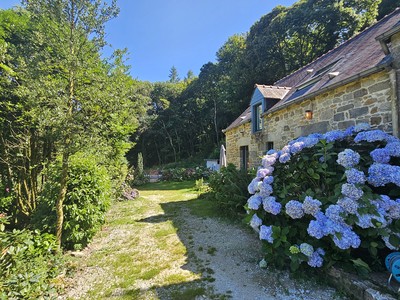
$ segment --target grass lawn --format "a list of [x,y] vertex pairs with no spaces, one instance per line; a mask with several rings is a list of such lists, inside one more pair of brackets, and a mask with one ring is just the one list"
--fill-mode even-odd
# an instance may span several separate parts
[[[108,215],[102,231],[98,233],[91,245],[91,253],[82,257],[72,258],[71,264],[77,268],[77,275],[84,270],[87,281],[87,294],[82,298],[91,299],[103,299],[112,297],[114,299],[160,299],[161,295],[173,299],[194,299],[196,295],[203,295],[205,291],[201,272],[196,272],[182,268],[186,263],[190,254],[178,233],[180,222],[179,215],[188,211],[198,216],[211,216],[216,215],[216,209],[211,201],[198,200],[194,182],[161,182],[149,184],[140,187],[140,198],[133,201],[118,202],[114,203]],[[92,270],[93,278],[88,274],[88,270]]]

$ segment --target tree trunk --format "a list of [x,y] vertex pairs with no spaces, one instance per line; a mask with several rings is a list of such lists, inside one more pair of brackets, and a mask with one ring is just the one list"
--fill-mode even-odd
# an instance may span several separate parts
[[60,183],[60,190],[57,198],[56,205],[56,213],[57,217],[56,224],[56,239],[59,250],[61,248],[62,232],[64,216],[63,208],[63,204],[66,197],[67,189],[68,174],[69,164],[69,154],[66,152],[64,152],[62,158],[62,167]]
[[[64,149],[62,155],[62,166],[60,182],[60,190],[57,198],[56,205],[56,213],[57,217],[56,226],[56,241],[59,249],[61,248],[62,234],[63,225],[64,217],[63,204],[66,197],[67,191],[68,173],[69,169],[70,143],[69,129],[67,126],[64,141]],[[73,107],[75,99],[75,68],[76,66],[73,62],[70,66],[69,75],[69,89],[68,110],[67,115],[68,125],[72,124]],[[71,15],[70,22],[70,54],[72,60],[75,56],[74,39],[75,23],[75,1],[71,0],[70,5],[71,3],[70,11]]]
[[168,131],[164,122],[165,121],[162,121],[163,127],[167,135],[170,145],[172,148],[174,156],[174,162],[177,162],[177,156],[175,147],[171,136]]
[[220,144],[219,143],[219,135],[217,121],[217,104],[215,98],[214,99],[214,124],[216,136],[216,145]]

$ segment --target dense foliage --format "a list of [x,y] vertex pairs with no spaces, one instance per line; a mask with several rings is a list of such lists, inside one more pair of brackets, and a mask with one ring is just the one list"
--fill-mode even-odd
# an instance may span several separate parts
[[[64,249],[81,249],[85,247],[104,222],[104,215],[110,204],[111,190],[111,182],[107,170],[97,162],[93,156],[88,156],[83,153],[77,153],[71,157],[68,175],[67,190],[67,194],[64,204],[64,215],[62,245]],[[59,161],[53,165],[49,166],[45,174],[47,179],[42,192],[39,198],[39,204],[33,215],[33,225],[42,231],[54,234],[56,217],[55,210],[55,201],[60,189],[59,182],[61,162]]]
[[196,167],[194,168],[168,168],[161,171],[161,180],[166,181],[178,181],[197,180],[203,178],[208,179],[211,173],[211,172],[208,168],[204,167]]
[[312,267],[328,267],[337,262],[354,263],[356,268],[367,270],[371,267],[378,268],[389,249],[399,249],[400,242],[400,140],[380,130],[369,130],[368,124],[360,124],[345,131],[332,131],[325,134],[314,134],[294,140],[279,151],[271,150],[262,159],[262,165],[248,188],[252,195],[248,200],[246,207],[250,213],[249,220],[252,227],[259,232],[260,239],[265,241],[266,256],[268,261],[279,266],[288,265],[295,271],[303,261]]
[[237,170],[235,166],[230,163],[227,167],[223,167],[219,172],[213,172],[210,176],[208,183],[209,188],[207,193],[202,195],[202,197],[206,197],[212,200],[216,205],[221,215],[236,219],[245,214],[244,206],[249,196],[247,189],[248,183],[252,177],[249,173],[243,170]]
[[57,294],[56,286],[54,281],[60,272],[61,264],[61,260],[60,255],[56,253],[57,246],[54,235],[46,234],[41,234],[37,231],[22,230],[4,231],[3,225],[6,221],[6,217],[0,214],[0,299],[35,299],[54,298]]
[[[54,250],[60,247],[80,249],[87,244],[101,225],[112,193],[117,194],[128,170],[125,154],[131,146],[129,136],[137,129],[139,116],[145,110],[146,100],[136,91],[143,86],[131,78],[124,63],[125,51],[116,50],[111,58],[103,59],[101,52],[106,43],[104,39],[104,24],[119,13],[114,1],[106,3],[100,0],[59,1],[49,0],[22,1],[22,9],[0,10],[0,220],[7,214],[8,224],[0,223],[0,299],[32,299],[55,298],[54,278],[59,274],[59,252]],[[29,229],[38,227],[44,234]]]

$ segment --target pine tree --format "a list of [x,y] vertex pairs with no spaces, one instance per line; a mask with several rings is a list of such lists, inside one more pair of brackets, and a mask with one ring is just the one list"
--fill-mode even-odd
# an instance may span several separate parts
[[180,80],[178,72],[175,66],[172,66],[170,70],[169,78],[169,82],[173,83],[177,83],[181,81]]

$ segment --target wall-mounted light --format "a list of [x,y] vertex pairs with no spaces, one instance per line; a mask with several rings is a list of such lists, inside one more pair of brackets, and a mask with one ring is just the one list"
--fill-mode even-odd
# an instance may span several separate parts
[[312,110],[306,110],[305,113],[305,117],[307,120],[311,120],[313,118],[313,114]]

